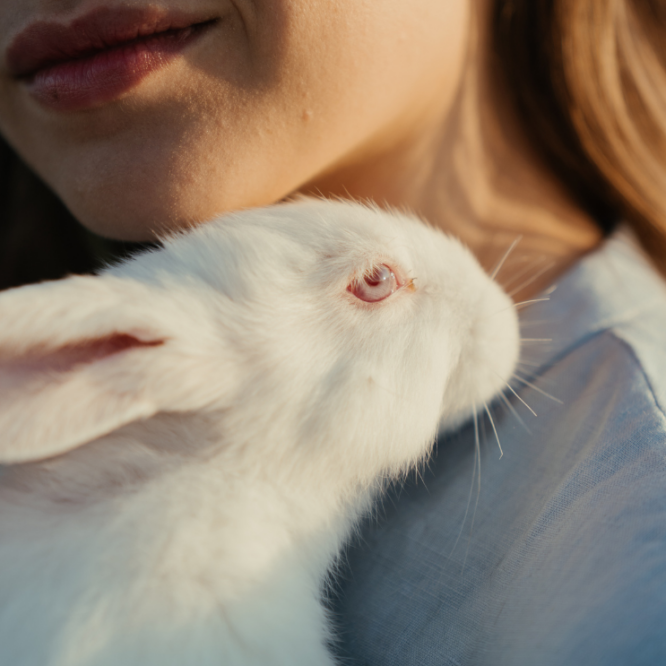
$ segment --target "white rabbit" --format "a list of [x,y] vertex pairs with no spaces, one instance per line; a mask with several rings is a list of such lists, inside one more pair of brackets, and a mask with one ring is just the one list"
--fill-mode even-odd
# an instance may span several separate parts
[[322,580],[354,526],[385,479],[402,473],[427,455],[438,427],[458,424],[498,391],[512,373],[519,349],[516,309],[460,243],[412,219],[356,205],[306,200],[227,216],[165,241],[165,246],[96,275],[13,289],[0,295],[0,511],[0,664],[10,666],[330,666],[328,620],[319,599]]

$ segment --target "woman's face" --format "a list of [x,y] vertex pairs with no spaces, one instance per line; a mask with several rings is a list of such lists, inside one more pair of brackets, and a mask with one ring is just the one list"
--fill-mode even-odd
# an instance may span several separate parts
[[0,131],[86,226],[106,235],[135,240],[149,239],[155,231],[206,219],[224,211],[270,203],[302,188],[332,191],[345,186],[343,174],[373,164],[417,140],[419,134],[439,124],[450,107],[458,82],[467,45],[468,0],[157,0],[2,0],[0,7]]

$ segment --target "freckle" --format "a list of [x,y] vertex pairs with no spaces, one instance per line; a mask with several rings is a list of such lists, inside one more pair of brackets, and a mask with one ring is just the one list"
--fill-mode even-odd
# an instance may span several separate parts
[[302,114],[302,119],[304,122],[308,122],[312,119],[313,115],[312,111],[308,109],[305,109]]

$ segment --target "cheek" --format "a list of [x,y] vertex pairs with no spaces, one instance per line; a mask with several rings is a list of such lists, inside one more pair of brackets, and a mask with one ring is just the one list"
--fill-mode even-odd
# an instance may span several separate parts
[[286,16],[283,42],[282,84],[291,103],[299,103],[298,113],[308,120],[308,132],[303,134],[303,148],[309,147],[313,162],[310,176],[334,167],[342,159],[362,159],[365,153],[399,142],[424,123],[439,122],[451,103],[461,76],[468,37],[469,9],[470,0],[414,0],[408,3],[396,0],[319,0],[313,3],[300,0],[283,1]]

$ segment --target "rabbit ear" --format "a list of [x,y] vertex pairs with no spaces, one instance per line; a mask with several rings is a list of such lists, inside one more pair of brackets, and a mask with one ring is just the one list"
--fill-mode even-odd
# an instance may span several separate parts
[[153,289],[114,278],[73,277],[66,280],[15,289],[0,295],[0,464],[27,462],[61,454],[138,419],[144,419],[160,411],[192,407],[164,386],[178,364],[170,347],[169,327],[149,313],[161,310]]

